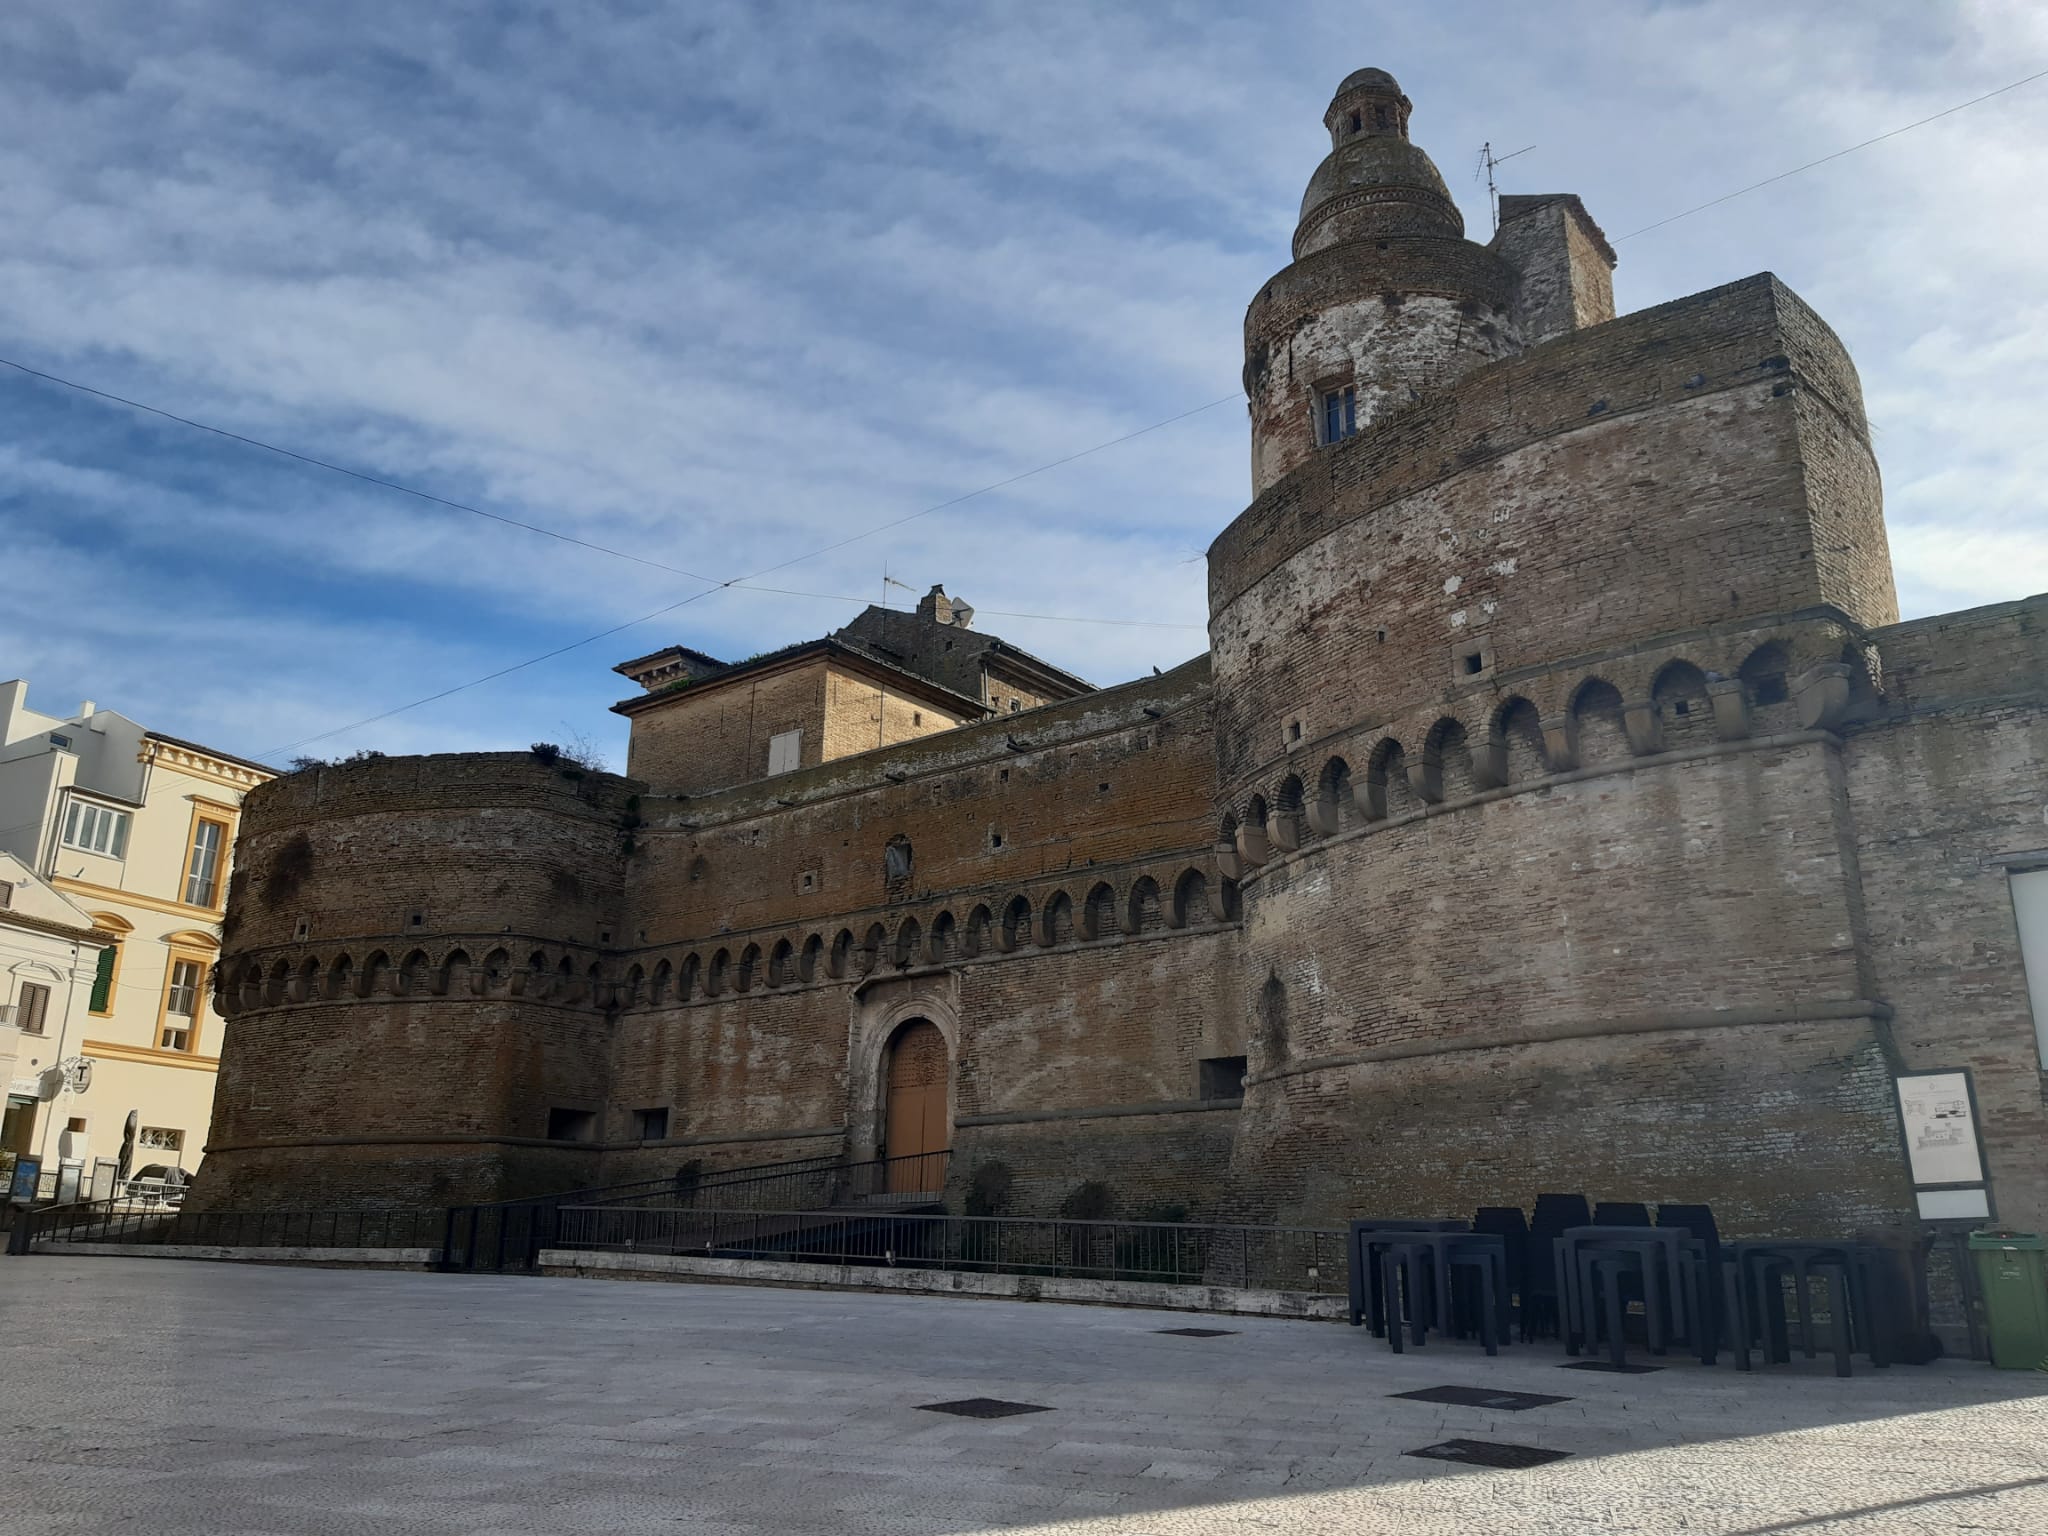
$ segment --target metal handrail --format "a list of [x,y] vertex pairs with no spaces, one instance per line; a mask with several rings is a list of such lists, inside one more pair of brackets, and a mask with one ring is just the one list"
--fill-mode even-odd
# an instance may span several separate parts
[[496,1209],[570,1200],[587,1200],[591,1203],[605,1203],[600,1197],[632,1198],[635,1194],[714,1187],[730,1182],[743,1183],[758,1177],[770,1177],[795,1170],[836,1165],[840,1160],[836,1154],[813,1158],[746,1166],[691,1175],[682,1170],[666,1176],[607,1185],[574,1189],[546,1195],[518,1197],[489,1202],[474,1202],[459,1209]]
[[730,1211],[678,1205],[662,1208],[612,1205],[562,1208],[555,1247],[572,1250],[641,1253],[1207,1285],[1338,1294],[1346,1292],[1347,1234],[1330,1229],[1239,1224],[1138,1222],[1015,1217],[966,1217],[874,1208],[829,1210]]
[[43,1243],[117,1242],[169,1246],[431,1249],[441,1234],[442,1214],[439,1210],[314,1208],[251,1211],[233,1210],[190,1211],[118,1198],[45,1207],[20,1213],[9,1251],[27,1254]]
[[552,1243],[557,1212],[567,1205],[608,1205],[650,1200],[666,1203],[692,1203],[707,1194],[746,1206],[815,1201],[820,1206],[832,1204],[838,1179],[848,1166],[833,1156],[715,1171],[690,1177],[679,1175],[515,1200],[450,1207],[445,1214],[441,1268],[455,1270],[533,1269],[541,1250]]

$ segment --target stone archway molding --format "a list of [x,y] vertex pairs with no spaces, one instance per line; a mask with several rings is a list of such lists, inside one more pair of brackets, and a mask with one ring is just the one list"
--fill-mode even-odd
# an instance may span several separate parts
[[846,1119],[849,1161],[864,1162],[875,1159],[882,1141],[885,1106],[884,1062],[889,1044],[902,1025],[921,1019],[930,1022],[944,1037],[948,1055],[948,1125],[957,1125],[959,1110],[957,1099],[961,1043],[958,975],[950,973],[872,981],[853,997],[849,1031]]

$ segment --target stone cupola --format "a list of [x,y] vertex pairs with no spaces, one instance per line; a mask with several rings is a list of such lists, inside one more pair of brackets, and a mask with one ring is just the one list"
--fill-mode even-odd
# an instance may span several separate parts
[[1294,261],[1267,284],[1247,311],[1244,387],[1251,403],[1254,493],[1262,494],[1317,454],[1369,429],[1376,418],[1522,346],[1515,314],[1516,272],[1496,252],[1465,239],[1463,218],[1430,157],[1407,137],[1412,104],[1393,77],[1381,69],[1361,69],[1343,80],[1323,117],[1333,145],[1309,181],[1293,246]]
[[1392,76],[1379,69],[1362,69],[1342,82],[1324,117],[1333,148],[1314,173],[1305,193],[1292,251],[1296,258],[1346,241],[1381,235],[1430,235],[1455,239],[1464,235],[1464,222],[1441,176],[1427,154],[1408,140],[1408,125],[1412,104]]

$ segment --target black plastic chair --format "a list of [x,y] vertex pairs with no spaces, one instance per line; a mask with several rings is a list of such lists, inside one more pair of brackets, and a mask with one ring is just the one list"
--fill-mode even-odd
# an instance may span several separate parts
[[1506,1256],[1506,1283],[1509,1294],[1517,1299],[1520,1337],[1525,1344],[1531,1338],[1528,1299],[1530,1287],[1529,1253],[1530,1245],[1529,1225],[1524,1213],[1519,1207],[1480,1207],[1475,1212],[1472,1227],[1473,1232],[1496,1235],[1502,1238]]
[[1590,1207],[1584,1195],[1548,1193],[1538,1195],[1529,1224],[1529,1234],[1525,1252],[1525,1286],[1521,1293],[1523,1342],[1528,1342],[1538,1331],[1562,1336],[1562,1300],[1555,1283],[1555,1253],[1559,1235],[1566,1229],[1591,1224]]
[[1649,1227],[1653,1225],[1647,1206],[1637,1202],[1616,1202],[1604,1201],[1595,1206],[1591,1224],[1601,1226]]

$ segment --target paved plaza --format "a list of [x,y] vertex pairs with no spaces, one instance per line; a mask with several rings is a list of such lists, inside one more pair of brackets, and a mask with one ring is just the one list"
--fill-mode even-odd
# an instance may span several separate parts
[[[1064,1533],[1579,1532],[2048,1532],[2048,1377],[1951,1362],[1834,1378],[1823,1363],[1750,1375],[1695,1364],[1634,1376],[1567,1369],[1556,1345],[1513,1349],[1490,1361],[1475,1346],[1434,1346],[1401,1357],[1347,1326],[1068,1306],[713,1286],[37,1257],[0,1261],[0,1379],[7,1399],[1,1532],[16,1533],[578,1533],[965,1533],[1005,1528]],[[1570,1452],[1528,1470],[1484,1470],[1406,1454],[1454,1438]],[[1517,1413],[1393,1397],[1449,1384],[1565,1397]],[[926,1411],[921,1405],[982,1397],[1046,1410],[981,1419]],[[1159,1332],[1190,1326],[1232,1330],[1206,1339]]]

